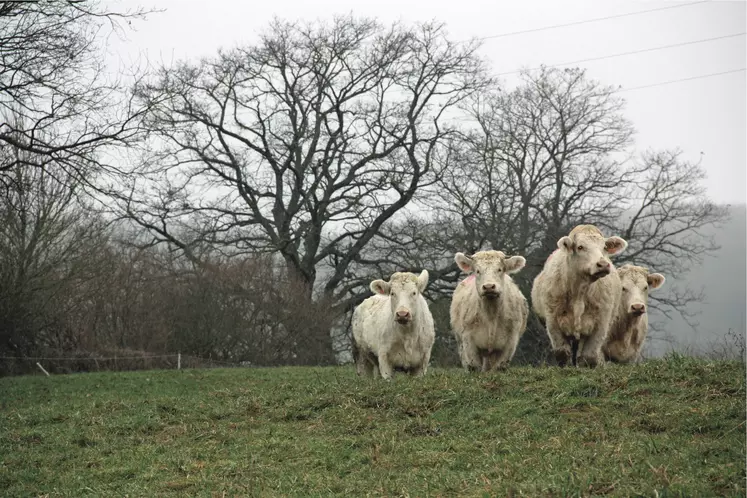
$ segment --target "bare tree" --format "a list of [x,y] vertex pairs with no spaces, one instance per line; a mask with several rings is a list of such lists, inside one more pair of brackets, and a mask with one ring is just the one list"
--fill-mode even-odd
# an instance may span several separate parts
[[126,144],[137,135],[140,110],[134,108],[131,98],[126,95],[120,82],[108,78],[104,66],[103,35],[121,30],[122,23],[144,18],[144,10],[120,11],[111,10],[97,1],[83,0],[52,0],[54,1],[0,2],[0,114],[4,118],[0,125],[0,147],[21,150],[28,154],[0,165],[0,181],[8,180],[4,174],[19,165],[44,168],[52,165],[78,180],[87,181],[93,172],[107,166],[99,152],[104,148]]
[[31,169],[18,164],[6,172],[10,181],[0,186],[0,349],[15,354],[30,354],[44,350],[70,348],[76,340],[66,318],[84,301],[84,296],[77,291],[82,284],[94,277],[99,267],[93,264],[97,254],[106,243],[107,227],[80,197],[74,181],[57,168]]
[[427,195],[423,204],[435,214],[437,223],[453,250],[474,252],[488,245],[528,256],[528,266],[540,266],[558,238],[573,224],[585,219],[594,219],[598,223],[616,219],[624,209],[621,187],[634,178],[635,171],[623,163],[625,149],[630,145],[633,129],[622,113],[623,102],[614,96],[612,88],[587,79],[583,71],[544,69],[537,74],[525,73],[521,84],[511,92],[495,88],[477,94],[462,105],[473,126],[450,143],[449,167]]
[[[437,152],[454,130],[448,123],[450,111],[485,84],[483,65],[475,54],[477,43],[451,43],[441,25],[428,24],[385,28],[374,20],[340,17],[328,24],[298,24],[275,21],[258,45],[227,51],[195,65],[186,63],[162,69],[157,80],[137,88],[144,106],[152,109],[147,118],[151,151],[131,182],[132,195],[119,197],[124,211],[163,241],[176,245],[197,261],[191,245],[206,242],[240,251],[278,253],[289,272],[304,282],[306,301],[320,293],[335,313],[362,298],[360,292],[352,297],[343,282],[361,252],[392,217],[412,200],[419,188],[435,183],[441,171]],[[319,268],[326,265],[328,272],[320,278]],[[179,227],[190,237],[177,236]]]
[[[640,156],[636,170],[640,171],[630,182],[625,192],[628,200],[626,211],[609,225],[609,229],[619,234],[629,242],[629,248],[617,259],[618,265],[627,262],[646,267],[669,276],[673,285],[675,279],[687,273],[692,266],[701,263],[704,256],[718,249],[713,236],[706,233],[705,229],[723,224],[728,218],[728,208],[714,203],[707,196],[703,181],[706,175],[700,161],[693,163],[682,159],[681,150],[669,150],[661,151],[647,150]],[[666,293],[653,293],[650,297],[653,306],[668,317],[677,312],[691,325],[695,324],[690,305],[705,298],[701,289],[683,288],[671,285]]]
[[522,83],[513,91],[493,90],[470,102],[469,112],[478,127],[467,135],[458,165],[439,185],[443,200],[440,209],[451,214],[462,222],[470,235],[473,249],[489,244],[531,256],[538,251],[540,259],[532,258],[527,263],[532,266],[540,265],[547,250],[553,248],[556,240],[572,224],[584,219],[614,220],[622,210],[620,186],[625,184],[635,173],[622,164],[626,147],[630,145],[633,129],[622,113],[623,103],[610,88],[587,78],[581,70],[543,69],[536,74],[524,73]]

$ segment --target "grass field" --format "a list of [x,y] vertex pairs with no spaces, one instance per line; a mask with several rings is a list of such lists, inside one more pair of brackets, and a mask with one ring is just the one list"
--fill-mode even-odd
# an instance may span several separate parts
[[469,375],[461,371],[432,369],[423,380],[397,376],[391,384],[356,378],[352,367],[157,371],[0,378],[0,496],[8,496],[479,496],[745,496],[745,371],[742,363],[712,362],[676,357],[631,367],[609,366],[602,369],[514,368],[505,373],[485,376]]

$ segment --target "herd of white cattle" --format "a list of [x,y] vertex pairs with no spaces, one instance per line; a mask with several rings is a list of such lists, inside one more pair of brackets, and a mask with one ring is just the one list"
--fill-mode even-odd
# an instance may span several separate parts
[[[545,324],[555,358],[561,367],[569,364],[594,367],[607,360],[624,363],[637,361],[648,330],[647,308],[648,292],[661,286],[666,277],[639,266],[629,265],[616,268],[608,258],[624,251],[628,244],[624,239],[614,236],[605,238],[599,229],[592,225],[579,225],[558,241],[558,247],[547,260],[541,273],[535,278],[531,293],[533,309]],[[526,261],[522,256],[508,256],[498,250],[486,250],[468,256],[459,252],[454,257],[459,268],[469,275],[455,289],[450,307],[451,327],[457,343],[462,366],[468,370],[488,371],[508,368],[527,325],[528,309],[527,300],[510,276],[524,268]],[[418,275],[406,272],[393,273],[389,281],[375,280],[369,285],[374,294],[359,305],[353,315],[353,353],[358,374],[391,379],[396,369],[420,377],[427,372],[435,336],[434,319],[422,294],[428,283],[428,271],[424,270]]]

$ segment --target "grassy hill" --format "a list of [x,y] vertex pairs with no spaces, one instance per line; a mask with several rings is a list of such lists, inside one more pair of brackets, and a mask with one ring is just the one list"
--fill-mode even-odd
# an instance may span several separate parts
[[0,378],[0,495],[5,496],[376,496],[584,496],[596,495],[691,496],[745,496],[745,387],[744,364],[674,357],[631,367],[610,366],[592,371],[554,368],[514,368],[505,373],[483,376],[469,375],[458,370],[432,370],[423,380],[397,376],[392,384],[358,379],[351,367],[159,371]]

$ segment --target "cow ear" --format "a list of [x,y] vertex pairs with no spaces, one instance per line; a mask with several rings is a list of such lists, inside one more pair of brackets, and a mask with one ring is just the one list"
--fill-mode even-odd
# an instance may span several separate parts
[[429,275],[428,271],[424,269],[417,278],[417,286],[419,293],[423,293],[428,283],[429,279]]
[[568,252],[572,252],[573,248],[573,243],[572,239],[568,236],[564,236],[558,240],[557,245],[559,249],[564,250]]
[[626,249],[628,245],[627,241],[617,236],[613,236],[605,239],[605,250],[607,254],[612,255],[618,255],[622,253]]
[[391,287],[389,283],[383,280],[375,280],[371,282],[370,287],[371,291],[377,294],[388,295]]
[[651,290],[652,289],[657,289],[663,285],[665,281],[665,277],[659,273],[654,273],[647,275],[647,282]]
[[455,256],[455,261],[459,268],[465,273],[469,273],[473,271],[473,260],[464,254],[458,251]]
[[520,256],[514,256],[505,260],[505,268],[507,273],[510,274],[516,273],[525,267],[526,261],[524,257]]

